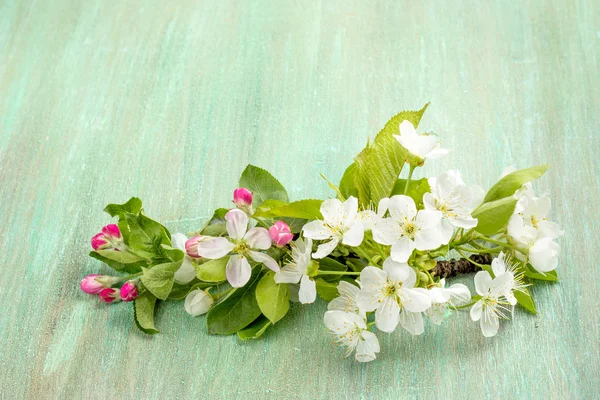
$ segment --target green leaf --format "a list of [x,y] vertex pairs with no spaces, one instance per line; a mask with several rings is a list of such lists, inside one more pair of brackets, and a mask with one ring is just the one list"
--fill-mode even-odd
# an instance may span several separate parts
[[358,191],[355,183],[355,179],[356,171],[357,167],[355,163],[352,163],[345,171],[343,175],[339,185],[339,189],[342,194],[346,199],[352,196],[359,198]]
[[[423,178],[419,180],[411,180],[408,187],[407,196],[411,197],[415,202],[418,209],[423,209],[423,198],[424,194],[431,191],[431,189],[427,178]],[[395,184],[393,189],[391,195],[400,195],[404,194],[407,179],[398,179]]]
[[169,295],[167,300],[182,300],[192,291],[198,289],[205,289],[214,286],[214,283],[199,282],[195,278],[193,281],[185,285],[179,284],[175,282]]
[[244,287],[235,289],[226,296],[224,300],[213,306],[207,315],[208,332],[211,334],[232,334],[246,327],[261,315],[261,311],[256,300],[255,289],[260,276],[259,272],[259,268],[255,268],[249,281]]
[[478,224],[476,228],[476,231],[486,235],[491,235],[496,233],[508,224],[508,222],[514,211],[517,200],[511,197],[504,198],[483,204],[472,212],[472,216],[478,219]]
[[182,260],[185,256],[185,254],[182,250],[163,244],[161,246],[165,256],[174,262]]
[[134,300],[134,319],[138,328],[147,334],[154,334],[159,333],[154,324],[154,312],[157,299],[149,292],[145,291]]
[[124,204],[110,204],[105,207],[104,211],[110,215],[111,217],[120,216],[126,213],[137,214],[141,211],[142,207],[142,202],[138,197],[133,197]]
[[289,201],[288,196],[286,191],[279,181],[273,177],[270,173],[263,169],[252,165],[248,165],[241,175],[239,182],[239,187],[243,187],[249,189],[253,194],[253,206],[257,207],[265,201],[269,199],[279,200],[285,202]]
[[226,266],[230,257],[226,256],[219,259],[210,260],[202,264],[193,264],[197,272],[197,276],[201,281],[210,282],[221,282],[226,280]]
[[556,270],[550,271],[543,274],[534,270],[531,266],[528,266],[529,270],[526,270],[524,274],[527,278],[546,281],[555,282],[559,280],[558,277]]
[[283,217],[298,218],[310,220],[321,219],[323,218],[319,208],[323,202],[322,200],[308,199],[288,203],[284,203],[279,201],[268,200],[259,207],[254,214],[253,217],[270,218],[279,218]]
[[372,202],[376,204],[384,197],[389,197],[406,161],[412,157],[406,149],[400,145],[393,135],[399,134],[399,126],[402,121],[409,120],[416,128],[429,103],[427,103],[420,111],[404,111],[398,114],[388,121],[384,127],[375,138],[372,144],[368,144],[366,148],[355,157],[354,185],[357,189],[359,202],[363,207],[369,206]]
[[253,322],[245,328],[237,332],[238,337],[243,340],[256,339],[263,335],[263,333],[273,324],[263,315],[261,315]]
[[268,271],[259,282],[256,288],[256,298],[261,311],[270,321],[274,324],[286,315],[289,309],[289,300],[290,296],[289,287],[287,284],[277,284],[274,280],[275,273],[272,271]]
[[141,271],[142,267],[147,265],[147,261],[138,257],[125,252],[112,250],[100,250],[96,251],[90,251],[89,256],[105,263],[118,272],[123,272],[131,274],[137,273]]
[[524,291],[515,291],[514,293],[515,297],[517,300],[518,304],[525,308],[528,311],[534,314],[538,314],[532,297],[528,290],[524,289],[522,290]]
[[171,247],[170,235],[164,226],[157,222],[142,214],[138,215],[126,213],[123,216],[129,228],[129,232],[127,244],[135,250],[139,250],[149,255],[155,256],[162,254],[161,243]]
[[520,188],[525,184],[542,176],[548,168],[548,165],[539,165],[539,166],[518,170],[507,175],[502,178],[488,191],[484,199],[484,203],[485,203],[511,196]]
[[155,296],[159,299],[164,300],[169,296],[174,283],[174,273],[181,267],[182,261],[160,264],[148,269],[143,268],[143,273],[141,280],[145,287]]
[[337,288],[338,283],[327,282],[321,278],[317,278],[315,282],[316,282],[316,286],[317,294],[324,300],[329,302],[340,295]]

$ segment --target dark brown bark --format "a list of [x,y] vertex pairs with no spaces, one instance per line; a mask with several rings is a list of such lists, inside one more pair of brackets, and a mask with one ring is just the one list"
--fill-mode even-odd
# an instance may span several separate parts
[[[456,276],[456,275],[474,272],[481,268],[466,259],[451,259],[453,260],[442,261],[438,261],[431,273],[442,278],[446,278]],[[482,254],[474,254],[470,256],[470,260],[479,264],[489,265],[492,260],[492,255],[487,253]]]

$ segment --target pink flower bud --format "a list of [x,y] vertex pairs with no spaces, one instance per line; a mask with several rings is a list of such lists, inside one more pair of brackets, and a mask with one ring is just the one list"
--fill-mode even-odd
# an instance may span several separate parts
[[122,301],[129,302],[134,300],[138,295],[138,290],[136,285],[134,281],[128,281],[121,287],[120,292],[120,296]]
[[91,274],[82,279],[80,283],[80,287],[83,292],[90,294],[97,294],[106,287],[95,278],[102,276],[98,274]]
[[122,236],[118,225],[114,224],[109,224],[102,228],[102,232],[99,233],[93,236],[91,240],[91,244],[94,250],[100,250],[114,248],[115,250],[119,250],[118,247],[122,240]]
[[237,207],[242,209],[250,207],[253,199],[252,192],[245,188],[236,188],[233,195],[234,199],[233,200]]
[[99,296],[101,300],[107,303],[111,303],[120,301],[121,300],[120,295],[118,290],[114,288],[106,288],[99,292]]
[[108,242],[104,239],[104,235],[103,233],[99,233],[95,235],[94,235],[91,240],[91,244],[94,250],[101,250],[109,247],[110,246]]
[[105,236],[110,237],[117,239],[121,239],[121,233],[119,228],[118,225],[114,224],[109,224],[102,228],[102,232]]
[[279,247],[285,246],[287,244],[293,239],[293,235],[290,230],[288,224],[281,220],[276,222],[273,226],[270,227],[269,232],[271,238],[274,243]]
[[204,240],[204,236],[196,236],[186,241],[185,246],[186,252],[189,257],[196,258],[201,258],[201,257],[198,253],[198,243]]

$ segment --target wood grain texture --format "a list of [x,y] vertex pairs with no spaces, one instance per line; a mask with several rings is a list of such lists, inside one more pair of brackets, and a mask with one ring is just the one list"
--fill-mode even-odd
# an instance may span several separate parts
[[[0,15],[0,399],[191,398],[232,399],[261,398],[286,399],[508,398],[533,399],[599,398],[600,381],[599,244],[600,22],[597,0],[506,2],[358,2],[336,1],[254,2],[232,1],[1,1]],[[398,110],[420,108],[427,100],[432,102],[421,127],[435,130],[454,153],[417,171],[417,177],[436,174],[448,168],[460,168],[466,181],[489,187],[507,164],[522,167],[549,162],[553,167],[536,187],[552,191],[554,219],[564,226],[559,284],[540,284],[533,289],[540,315],[534,317],[519,310],[494,339],[486,339],[463,312],[440,327],[428,325],[425,334],[414,338],[402,331],[380,336],[382,351],[378,360],[365,366],[343,359],[322,325],[325,302],[297,307],[260,341],[242,343],[234,337],[207,336],[204,318],[189,318],[180,302],[162,306],[156,319],[162,334],[148,338],[134,327],[130,304],[104,305],[78,290],[78,282],[85,274],[109,270],[87,256],[90,237],[110,219],[100,211],[107,202],[121,202],[136,194],[144,200],[148,214],[162,221],[173,231],[188,231],[199,226],[215,207],[227,205],[238,177],[248,162],[275,172],[294,199],[331,195],[319,172],[336,182],[354,156]]]

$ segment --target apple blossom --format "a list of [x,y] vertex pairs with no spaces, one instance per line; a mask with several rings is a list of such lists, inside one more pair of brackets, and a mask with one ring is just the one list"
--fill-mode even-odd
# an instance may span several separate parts
[[276,283],[300,283],[298,297],[300,302],[305,304],[314,302],[317,294],[315,281],[308,274],[309,267],[312,262],[311,256],[312,248],[312,241],[309,237],[304,240],[298,238],[292,246],[292,261],[286,264],[280,271],[275,274],[274,279]]
[[256,262],[263,264],[275,272],[279,271],[279,264],[270,256],[256,250],[268,250],[271,246],[271,238],[266,228],[255,227],[248,230],[248,217],[246,213],[237,209],[232,209],[225,215],[226,225],[229,237],[204,237],[196,243],[195,250],[199,256],[211,259],[218,259],[230,255],[226,268],[226,276],[229,283],[234,287],[243,287],[250,278],[252,269],[248,261],[248,257]]
[[362,243],[364,236],[364,226],[357,220],[358,208],[358,201],[355,197],[351,196],[343,203],[337,199],[324,200],[320,207],[320,211],[324,218],[323,220],[317,220],[307,223],[303,228],[303,235],[314,240],[330,240],[323,244],[319,245],[317,250],[312,256],[316,259],[324,258],[332,252],[340,242],[343,244],[354,247],[358,246]]
[[337,310],[325,312],[324,321],[329,332],[335,336],[339,345],[347,347],[345,357],[347,357],[355,350],[355,360],[359,362],[368,362],[375,359],[377,354],[380,350],[380,346],[377,338],[374,333],[369,331],[366,323],[363,317],[353,313],[349,313]]
[[441,233],[440,224],[442,213],[438,210],[423,210],[417,211],[414,200],[408,196],[397,195],[390,198],[387,203],[390,217],[381,219],[373,228],[373,239],[380,244],[391,245],[391,255],[394,260],[400,262],[406,262],[415,248],[419,250],[432,250],[448,242]]

